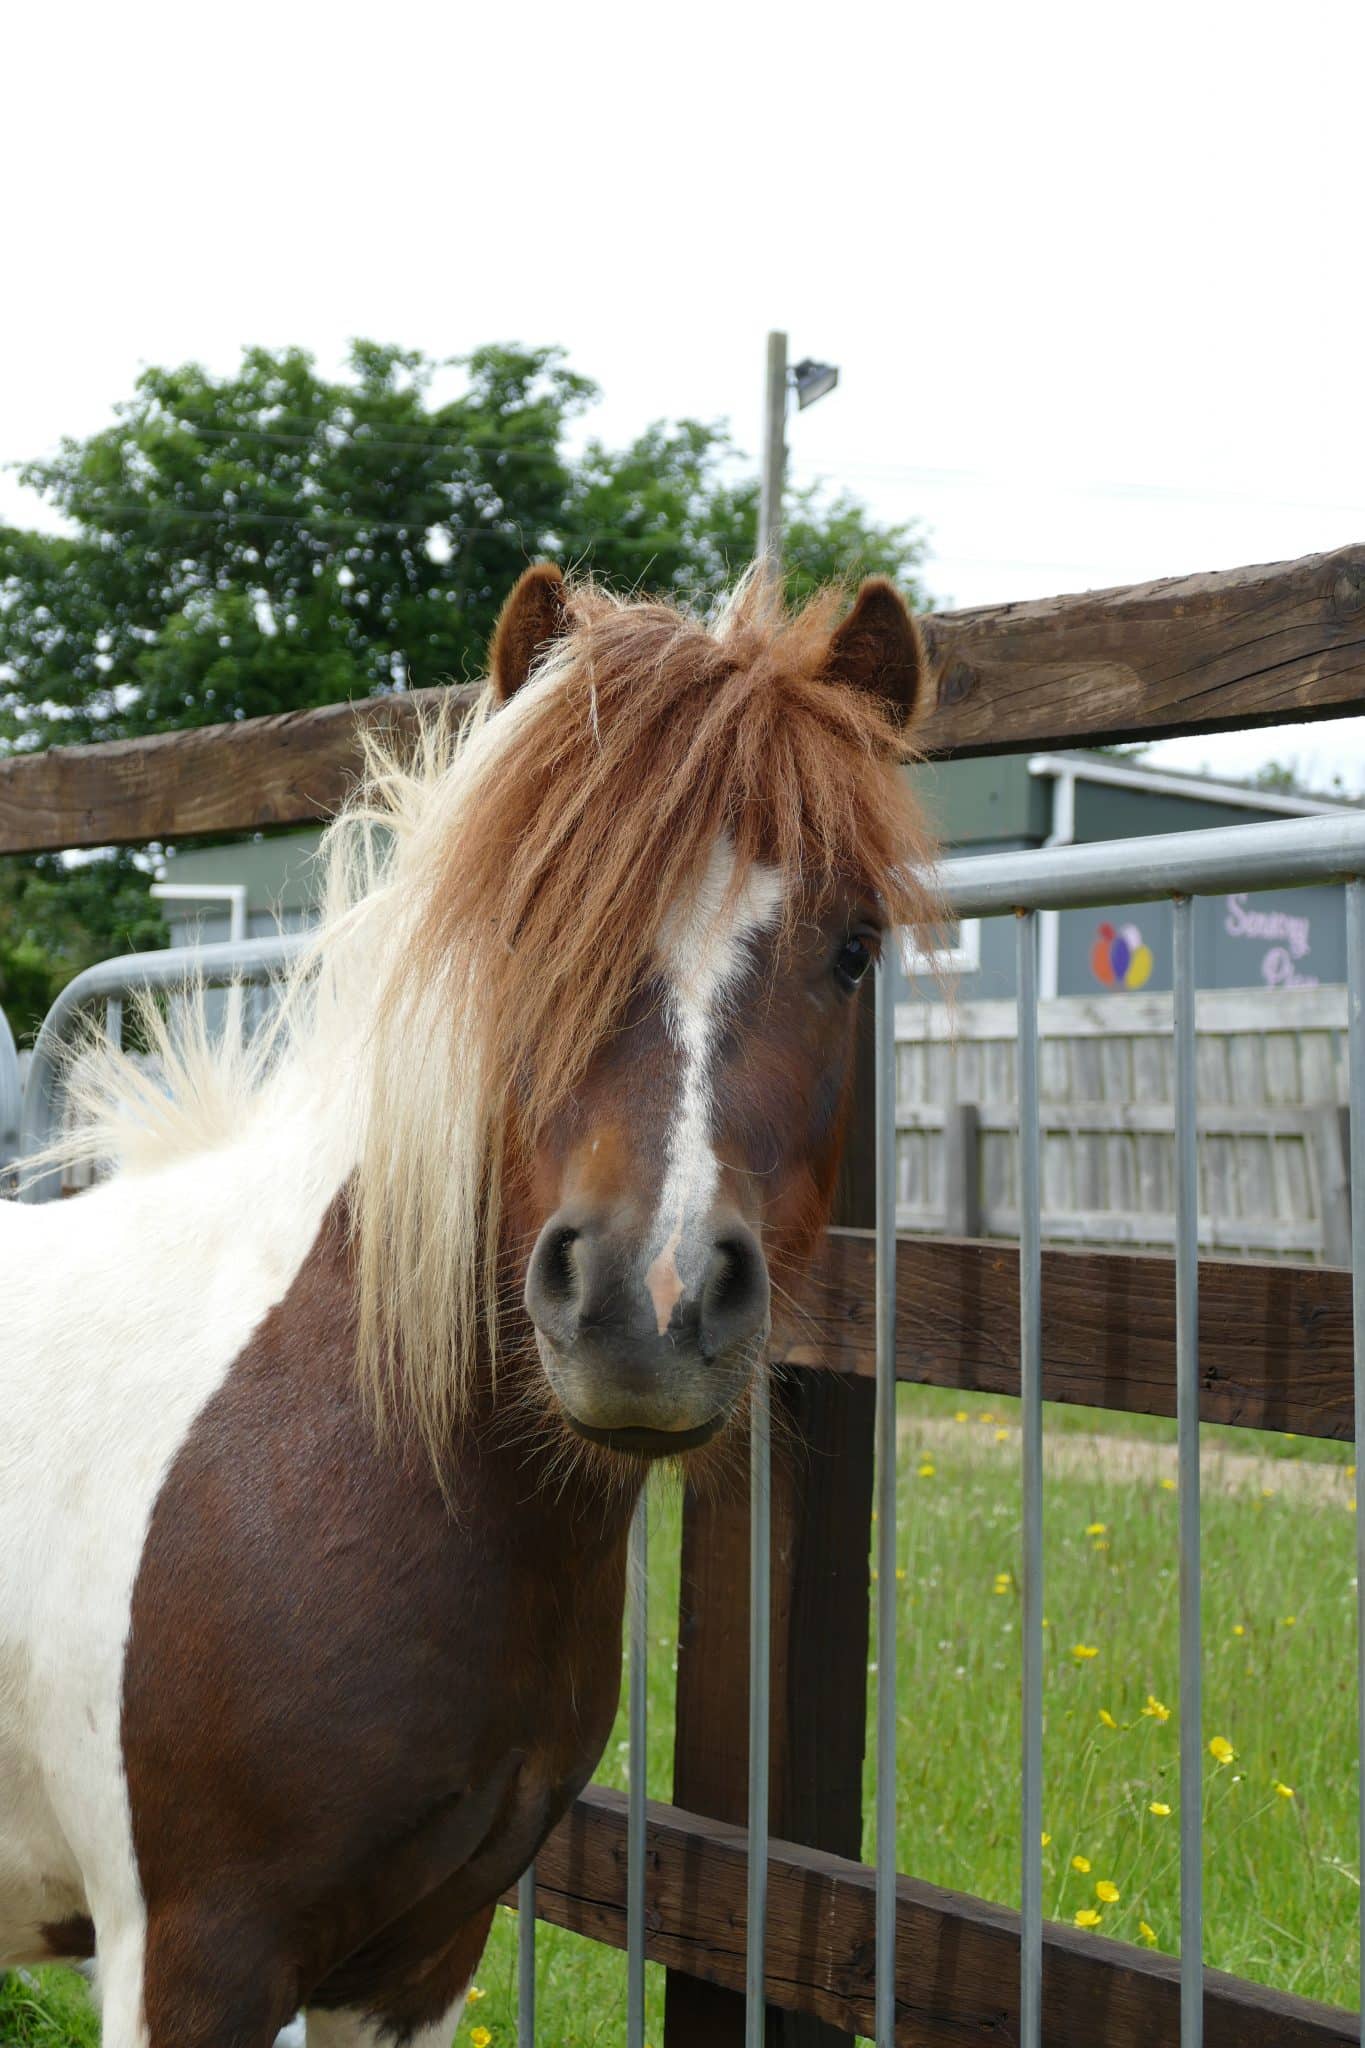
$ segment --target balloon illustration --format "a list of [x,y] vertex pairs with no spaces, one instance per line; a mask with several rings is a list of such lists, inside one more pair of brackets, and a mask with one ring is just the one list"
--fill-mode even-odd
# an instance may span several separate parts
[[1131,923],[1116,928],[1107,921],[1099,925],[1090,956],[1091,971],[1103,986],[1131,990],[1140,989],[1150,979],[1154,964],[1152,952],[1143,941],[1139,928]]

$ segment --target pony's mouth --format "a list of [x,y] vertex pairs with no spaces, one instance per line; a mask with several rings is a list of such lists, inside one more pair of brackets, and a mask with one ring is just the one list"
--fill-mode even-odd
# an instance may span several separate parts
[[566,1408],[563,1412],[565,1420],[574,1433],[587,1442],[619,1452],[652,1458],[680,1454],[699,1448],[711,1440],[723,1426],[726,1416],[722,1411],[699,1426],[678,1430],[632,1427],[610,1429],[595,1427],[578,1419]]

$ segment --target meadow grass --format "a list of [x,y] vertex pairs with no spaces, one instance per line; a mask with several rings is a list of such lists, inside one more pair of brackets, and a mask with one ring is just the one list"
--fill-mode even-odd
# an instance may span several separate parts
[[[1219,1428],[1204,1430],[1204,1671],[1206,1958],[1220,1968],[1311,1997],[1352,2006],[1357,1982],[1353,1452],[1348,1447]],[[1046,1616],[1045,1912],[1174,1953],[1178,1943],[1177,1570],[1173,1424],[1049,1407],[1045,1437]],[[1016,1403],[901,1388],[898,1653],[898,1867],[923,1879],[1010,1904],[1018,1903],[1019,1452]],[[618,1953],[544,1925],[538,1932],[538,2038],[550,2048],[616,2044],[624,2040],[625,1962]],[[666,1486],[651,1504],[649,1794],[670,1798],[677,1620],[679,1501]],[[90,2048],[96,2038],[78,1980],[52,1970],[0,1990],[0,2042]],[[500,1912],[457,2040],[474,2048],[510,2048],[515,2038],[515,1914]],[[624,1711],[597,1774],[599,1782],[626,1785]],[[648,1970],[648,2039],[662,2048],[663,1978]],[[870,1655],[866,1854],[870,1857],[875,1644]]]

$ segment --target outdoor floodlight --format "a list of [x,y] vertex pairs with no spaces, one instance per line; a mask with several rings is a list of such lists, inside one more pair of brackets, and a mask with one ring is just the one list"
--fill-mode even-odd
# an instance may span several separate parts
[[792,376],[799,409],[804,409],[824,396],[837,386],[839,375],[838,367],[807,358],[793,366]]

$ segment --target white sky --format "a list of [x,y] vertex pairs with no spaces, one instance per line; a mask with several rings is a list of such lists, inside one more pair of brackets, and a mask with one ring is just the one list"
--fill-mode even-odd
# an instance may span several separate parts
[[[196,7],[76,4],[10,11],[0,95],[4,206],[0,462],[30,456],[104,425],[142,363],[198,359],[227,372],[245,343],[308,345],[329,370],[357,332],[449,355],[494,338],[560,343],[605,392],[590,429],[619,442],[658,416],[728,417],[742,443],[757,448],[765,330],[787,327],[793,349],[839,362],[840,390],[791,422],[792,474],[848,484],[882,517],[919,517],[933,536],[927,580],[937,602],[971,604],[1299,555],[1365,536],[1360,78],[1365,74],[1365,9],[1355,0],[1147,5],[823,4],[471,6],[198,0]],[[1158,757],[1236,774],[1272,756],[1365,790],[1365,720],[1286,732],[1164,743]],[[38,503],[1,476],[0,518],[37,522]]]

